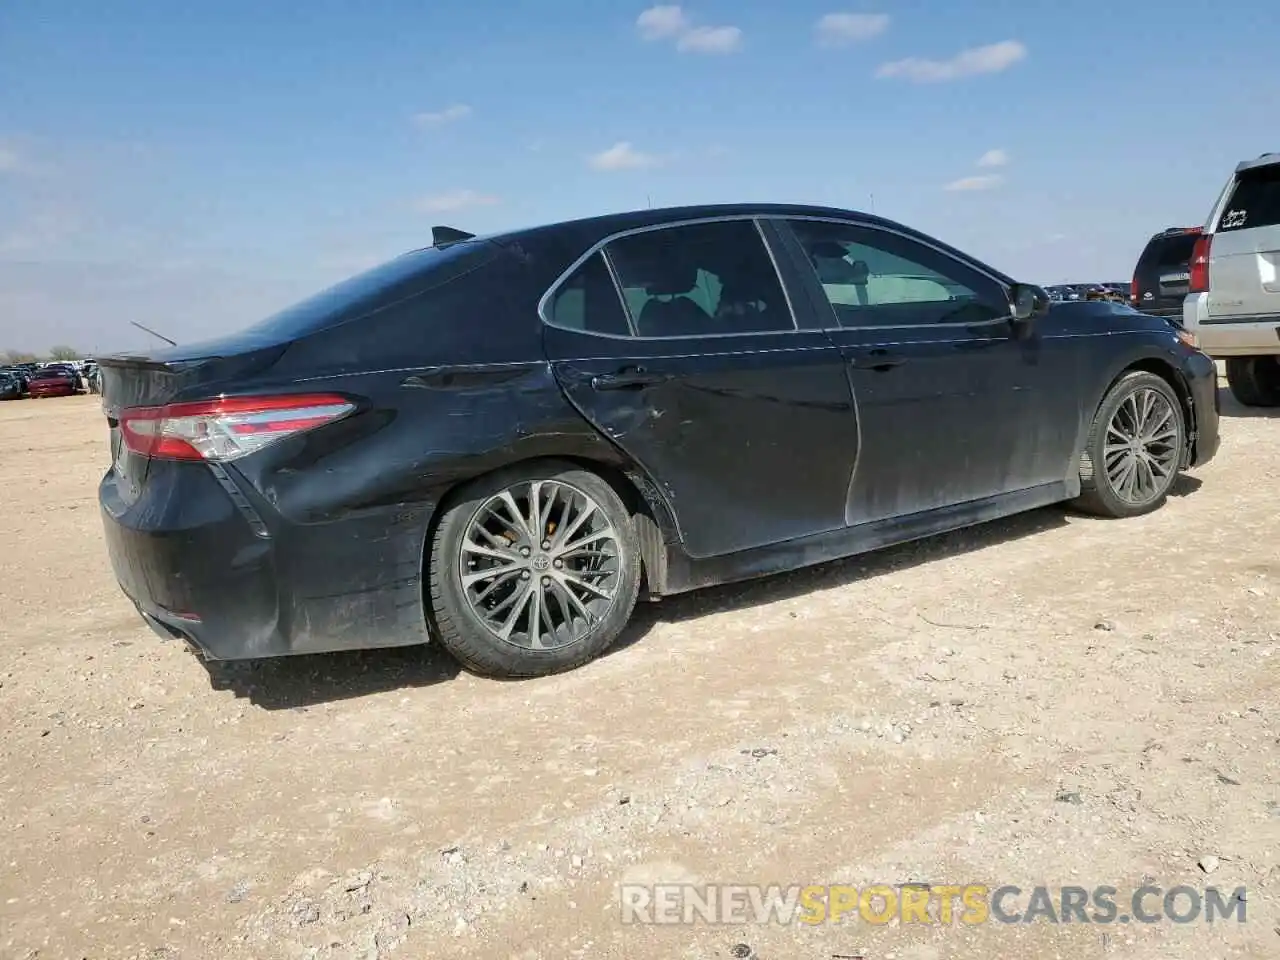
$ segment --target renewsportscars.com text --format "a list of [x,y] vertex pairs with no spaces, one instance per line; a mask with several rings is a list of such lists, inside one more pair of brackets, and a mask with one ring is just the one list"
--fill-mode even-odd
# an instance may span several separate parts
[[1228,892],[1214,888],[1141,886],[1127,893],[1111,885],[1046,887],[992,886],[984,884],[942,885],[763,885],[625,884],[620,888],[623,924],[838,924],[842,923],[963,925],[1048,923],[1053,924],[1088,923],[1096,924],[1221,922],[1246,920],[1246,889],[1241,887]]

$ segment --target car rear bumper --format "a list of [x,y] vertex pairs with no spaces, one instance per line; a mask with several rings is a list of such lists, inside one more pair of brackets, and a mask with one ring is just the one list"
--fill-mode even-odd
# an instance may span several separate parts
[[390,507],[327,523],[299,524],[287,522],[230,470],[199,464],[166,464],[151,474],[138,500],[126,504],[110,470],[100,485],[99,498],[110,562],[119,585],[157,634],[178,638],[210,660],[232,660],[418,644],[428,640],[421,584],[421,560],[426,527],[398,522]]
[[1191,294],[1184,300],[1182,322],[1184,327],[1195,333],[1202,349],[1211,356],[1224,358],[1231,357],[1280,354],[1280,315],[1239,318],[1211,318],[1208,309],[1208,294]]

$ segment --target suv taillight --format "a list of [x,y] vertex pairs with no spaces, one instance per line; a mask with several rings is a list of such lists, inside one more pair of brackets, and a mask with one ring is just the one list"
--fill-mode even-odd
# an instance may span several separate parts
[[1131,280],[1129,295],[1130,304],[1137,304],[1139,299],[1139,286],[1136,274]]
[[160,459],[226,461],[246,455],[285,438],[341,419],[355,409],[355,404],[345,397],[328,394],[305,394],[276,396],[232,397],[154,407],[127,408],[120,413],[119,422],[122,438],[129,451],[146,457]]
[[1212,234],[1202,233],[1196,238],[1189,264],[1190,281],[1189,288],[1189,293],[1207,293],[1209,289],[1209,263],[1211,251]]

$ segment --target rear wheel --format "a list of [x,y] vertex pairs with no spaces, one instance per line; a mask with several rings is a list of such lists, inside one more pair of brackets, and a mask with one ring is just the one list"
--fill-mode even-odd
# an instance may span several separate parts
[[1275,356],[1266,355],[1250,357],[1228,358],[1226,362],[1228,385],[1235,399],[1244,406],[1265,407],[1280,406],[1280,360]]
[[1081,494],[1076,503],[1082,509],[1098,515],[1120,518],[1146,514],[1162,505],[1177,476],[1185,446],[1186,430],[1182,405],[1168,382],[1150,372],[1136,371],[1122,376],[1106,394],[1096,413],[1081,462]]
[[466,488],[441,519],[433,538],[429,563],[430,602],[440,643],[469,670],[487,676],[514,678],[544,675],[572,669],[598,657],[612,644],[626,624],[635,605],[641,577],[640,557],[631,517],[615,491],[597,475],[568,464],[546,463],[499,472]]

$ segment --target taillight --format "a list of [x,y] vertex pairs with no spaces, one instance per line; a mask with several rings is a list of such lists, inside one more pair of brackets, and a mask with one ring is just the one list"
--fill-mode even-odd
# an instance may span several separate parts
[[1131,280],[1130,286],[1129,299],[1131,304],[1137,304],[1139,299],[1139,286],[1136,274]]
[[1209,289],[1209,263],[1211,251],[1212,233],[1201,233],[1195,241],[1189,264],[1190,283],[1189,288],[1189,293],[1207,293]]
[[227,461],[255,452],[272,443],[335,421],[351,413],[356,405],[343,396],[326,394],[232,397],[154,407],[129,408],[120,412],[119,423],[123,442],[130,451],[146,457],[164,459]]

